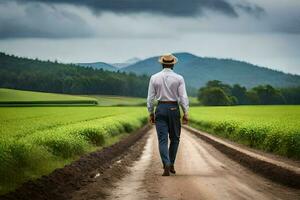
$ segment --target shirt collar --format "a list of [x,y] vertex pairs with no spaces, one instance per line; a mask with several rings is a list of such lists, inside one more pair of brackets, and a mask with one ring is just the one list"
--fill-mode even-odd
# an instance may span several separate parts
[[163,68],[163,70],[161,71],[166,72],[172,72],[173,70],[169,68]]

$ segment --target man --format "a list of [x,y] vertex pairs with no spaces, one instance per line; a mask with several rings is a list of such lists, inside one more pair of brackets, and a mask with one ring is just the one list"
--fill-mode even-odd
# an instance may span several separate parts
[[[164,168],[163,176],[169,176],[171,171],[174,175],[176,172],[174,166],[176,156],[180,138],[181,127],[180,120],[180,112],[178,104],[179,103],[184,113],[182,121],[183,125],[188,123],[188,115],[189,103],[186,91],[185,84],[183,77],[173,72],[173,66],[177,63],[178,59],[171,54],[167,54],[160,57],[159,61],[162,65],[163,69],[162,71],[151,76],[149,84],[147,103],[147,107],[150,114],[150,122],[156,125],[156,129],[158,138],[159,146],[159,150],[161,158]],[[154,114],[154,101],[155,97],[158,101],[158,104]],[[168,135],[170,139],[170,145],[168,149]]]

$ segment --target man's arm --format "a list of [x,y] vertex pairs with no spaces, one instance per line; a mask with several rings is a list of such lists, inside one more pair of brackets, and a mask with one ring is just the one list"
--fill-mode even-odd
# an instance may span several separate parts
[[178,88],[179,102],[184,113],[183,120],[183,124],[187,124],[188,122],[188,117],[189,105],[189,101],[186,90],[185,83],[184,79],[183,78],[180,80],[180,84]]
[[150,115],[150,121],[153,125],[155,123],[154,116],[154,105],[155,93],[155,89],[153,83],[153,79],[151,76],[149,83],[148,91],[147,104],[147,108]]

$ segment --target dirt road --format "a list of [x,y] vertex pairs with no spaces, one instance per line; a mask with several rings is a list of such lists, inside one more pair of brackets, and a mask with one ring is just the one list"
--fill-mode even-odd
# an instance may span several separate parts
[[126,199],[130,200],[139,199],[209,199],[257,199],[261,200],[268,199],[300,199],[300,191],[277,184],[256,174],[228,158],[214,148],[186,130],[182,129],[181,140],[175,166],[178,174],[167,177],[161,177],[162,167],[158,151],[157,137],[154,129],[151,129],[141,156],[139,160],[135,161],[132,166],[128,168],[128,172],[121,180],[114,183],[113,188],[109,193],[108,199]]

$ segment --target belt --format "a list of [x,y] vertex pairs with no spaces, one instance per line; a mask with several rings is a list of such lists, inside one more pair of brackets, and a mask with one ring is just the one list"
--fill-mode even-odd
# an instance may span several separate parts
[[158,104],[178,104],[178,102],[176,101],[158,101]]

